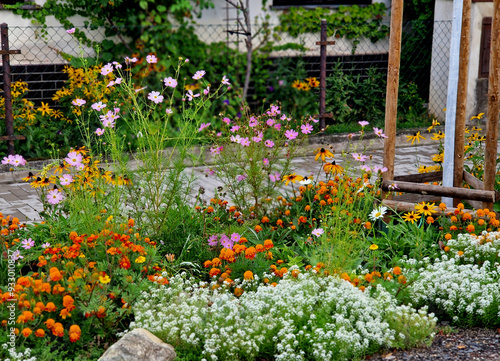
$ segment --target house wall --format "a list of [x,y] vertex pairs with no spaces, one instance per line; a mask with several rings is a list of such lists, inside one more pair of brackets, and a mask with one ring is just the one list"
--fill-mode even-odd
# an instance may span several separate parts
[[[429,112],[435,115],[439,120],[444,121],[445,117],[444,108],[446,108],[450,44],[451,38],[451,25],[453,10],[453,0],[436,0],[435,7],[434,32],[433,37],[433,51],[431,71],[431,80],[429,92]],[[478,105],[480,99],[477,98],[480,45],[482,22],[483,17],[488,17],[493,15],[493,2],[478,2],[471,5],[471,27],[470,50],[466,109],[467,119],[483,111]],[[444,31],[443,23],[449,22],[448,31]]]

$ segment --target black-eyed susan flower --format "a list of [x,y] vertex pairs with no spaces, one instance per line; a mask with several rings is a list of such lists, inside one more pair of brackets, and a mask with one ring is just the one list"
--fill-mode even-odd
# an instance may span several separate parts
[[420,139],[426,140],[425,139],[422,135],[421,137],[420,131],[418,132],[417,132],[412,135],[406,135],[407,139],[407,141],[411,141],[411,145],[413,145],[415,141],[420,142]]
[[332,158],[335,156],[327,149],[323,148],[318,148],[316,151],[317,153],[315,157],[315,161],[317,161],[321,156],[322,162],[325,162],[325,157]]
[[300,181],[304,179],[305,178],[299,175],[296,175],[296,173],[291,173],[293,174],[283,176],[283,177],[282,181],[286,183],[284,184],[287,185],[291,182],[294,183],[298,181]]
[[422,214],[425,216],[431,216],[432,214],[437,212],[436,208],[437,208],[434,203],[430,203],[422,202],[415,206],[416,211],[420,214]]
[[412,224],[416,221],[421,218],[420,214],[416,213],[413,211],[406,213],[402,216],[403,220],[408,221],[406,222],[411,222]]
[[330,162],[332,163],[325,163],[324,167],[323,165],[323,170],[327,173],[331,172],[333,174],[340,174],[343,172],[343,168],[339,165],[337,165],[335,161]]

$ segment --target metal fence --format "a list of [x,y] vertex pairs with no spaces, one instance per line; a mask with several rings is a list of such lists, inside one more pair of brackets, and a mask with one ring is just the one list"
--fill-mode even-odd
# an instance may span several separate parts
[[[21,51],[21,55],[11,55],[12,79],[27,81],[30,91],[27,96],[36,103],[43,101],[50,101],[53,93],[62,86],[66,78],[62,70],[63,66],[68,63],[68,57],[92,57],[97,55],[92,47],[82,45],[73,35],[69,34],[61,27],[49,27],[44,30],[38,27],[20,27],[10,26],[9,31],[10,49],[17,49]],[[416,83],[419,94],[429,106],[429,112],[434,113],[440,112],[445,106],[446,99],[451,21],[423,23],[410,22],[404,24],[401,60],[401,81]],[[387,72],[389,41],[388,37],[373,44],[370,40],[362,39],[356,46],[352,40],[334,38],[336,44],[327,48],[327,72],[331,70],[335,63],[340,63],[343,71],[362,77],[366,75],[369,68],[375,67],[381,72]],[[274,49],[266,55],[272,59],[291,58],[302,63],[309,76],[319,76],[319,46],[315,44],[319,39],[319,34],[302,34],[297,39],[283,33],[275,33],[271,40]],[[225,43],[228,47],[244,52],[245,48],[242,35],[229,32],[226,25],[196,25],[193,29],[200,41],[207,44],[217,42]],[[105,39],[105,29],[90,30],[81,28],[91,41],[98,43]],[[301,50],[295,50],[287,44],[301,44]],[[140,28],[138,32],[147,32],[148,28]],[[117,42],[121,40],[115,37],[111,39]],[[256,38],[256,45],[262,39]],[[120,54],[127,57],[132,54]],[[253,29],[257,29],[258,25],[254,25]]]

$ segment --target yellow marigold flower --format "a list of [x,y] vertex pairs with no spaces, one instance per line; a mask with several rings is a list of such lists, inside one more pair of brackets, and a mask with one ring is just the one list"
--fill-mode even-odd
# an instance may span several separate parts
[[143,256],[139,256],[135,261],[135,263],[144,263],[146,260],[147,259]]
[[[108,275],[104,275],[106,276],[101,276],[100,275],[99,280],[102,284],[106,284],[109,283],[111,279],[110,278]],[[137,263],[137,260],[136,261]]]
[[379,248],[378,245],[374,244],[373,244],[368,248],[371,250],[377,250]]

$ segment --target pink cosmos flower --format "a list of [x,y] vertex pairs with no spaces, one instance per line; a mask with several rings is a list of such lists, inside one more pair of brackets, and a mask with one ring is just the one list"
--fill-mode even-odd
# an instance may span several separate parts
[[82,106],[87,103],[86,102],[86,101],[82,99],[76,98],[78,99],[73,100],[72,103],[75,106]]
[[72,28],[65,31],[69,34],[71,34],[75,33],[75,28]]
[[28,239],[24,239],[21,243],[22,247],[26,249],[28,249],[32,248],[35,244],[35,242],[30,238]]
[[102,103],[103,102],[99,102],[97,103],[93,103],[91,107],[95,110],[98,111],[102,110],[102,109],[106,108],[106,104]]
[[241,140],[241,136],[239,135],[235,135],[237,136],[232,135],[230,138],[230,141],[235,143],[239,143]]
[[[233,244],[239,242],[239,241],[241,237],[238,233],[233,233],[231,236],[231,242],[233,242]],[[232,249],[232,246],[231,247]]]
[[148,99],[152,101],[157,104],[161,103],[162,102],[164,98],[159,92],[153,91],[148,94]]
[[374,127],[373,129],[375,134],[379,137],[382,138],[389,138],[383,133],[383,129],[381,129]]
[[152,64],[157,63],[158,60],[155,55],[147,55],[146,60],[148,63]]
[[227,85],[229,86],[230,84],[228,80],[225,75],[224,75],[221,82],[223,85]]
[[72,151],[68,153],[66,158],[64,159],[68,165],[76,167],[78,167],[81,165],[82,165],[83,158],[82,154],[76,152],[76,151]]
[[70,174],[66,174],[59,177],[60,184],[65,186],[69,185],[74,181],[73,177]]
[[249,125],[250,127],[254,127],[258,125],[258,121],[253,115],[251,118],[250,116]]
[[225,117],[221,120],[228,125],[230,124],[231,120],[229,118]]
[[103,68],[102,67],[100,73],[104,76],[105,76],[113,72],[113,65],[111,63],[107,63]]
[[167,114],[172,114],[173,112],[171,108],[167,108],[166,111]]
[[274,172],[276,173],[272,174],[269,175],[271,183],[272,182],[279,182],[281,180],[281,176],[279,172]]
[[274,123],[274,128],[279,131],[281,128],[281,123],[276,123],[275,125]]
[[16,260],[21,259],[25,258],[21,255],[20,250],[17,250],[13,252],[10,256],[10,258],[14,261],[18,261]]
[[315,122],[313,123],[318,123],[319,121],[319,119],[316,119],[311,116],[310,116],[309,120]]
[[265,142],[265,146],[270,148],[274,147],[275,144],[274,143],[272,140],[266,140]]
[[313,126],[311,124],[307,123],[302,125],[301,126],[301,132],[304,134],[310,134],[312,132],[313,128]]
[[55,205],[59,203],[63,200],[63,196],[61,192],[57,189],[55,189],[50,191],[49,191],[47,195],[47,199],[50,204]]
[[215,233],[214,235],[210,236],[207,241],[209,246],[213,247],[217,245],[218,243],[218,237]]
[[[123,66],[119,63],[115,61],[112,62],[112,63],[115,67],[115,69],[121,69],[122,67]],[[121,78],[117,78],[120,79],[120,83],[121,82]]]
[[376,173],[380,173],[378,172],[382,173],[386,172],[388,170],[387,167],[384,167],[374,166],[373,171]]
[[369,123],[370,122],[364,121],[359,121],[358,123],[363,127],[367,126]]
[[313,233],[311,234],[317,237],[321,236],[324,232],[325,231],[321,228],[316,228],[318,229],[314,229],[311,233]]
[[199,72],[198,70],[192,78],[196,80],[198,80],[202,78],[203,78],[203,76],[207,73],[203,70],[200,70]]
[[225,248],[230,249],[234,246],[234,242],[228,237],[224,234],[222,234],[220,240],[220,244]]
[[290,140],[292,140],[296,138],[297,138],[297,137],[299,133],[291,129],[286,131],[285,132],[285,137]]
[[199,127],[198,132],[200,132],[204,129],[210,126],[211,125],[210,121],[209,123],[201,123],[200,128]]
[[40,246],[44,249],[51,247],[51,244],[48,242],[45,243]]
[[210,150],[211,154],[214,155],[219,155],[223,147],[211,147]]
[[[122,82],[122,78],[119,78],[119,77],[115,79],[115,84],[121,84]],[[121,68],[121,65],[120,66]]]
[[14,166],[14,167],[23,166],[26,164],[26,160],[20,155],[9,155],[8,157],[4,157],[2,161],[2,164],[6,165],[7,164]]
[[230,131],[233,133],[239,130],[240,128],[240,126],[236,125],[232,127],[231,126]]
[[210,87],[209,86],[205,89],[204,90],[204,95],[208,95],[210,91]]
[[266,122],[266,124],[270,127],[274,125],[275,121],[273,118],[269,118]]
[[208,176],[212,176],[216,173],[215,172],[214,170],[210,168],[211,169],[207,169],[206,168],[205,173],[207,173]]
[[127,57],[125,57],[125,62],[128,64],[137,62],[139,60],[135,57],[131,58]]
[[262,141],[263,137],[263,132],[259,132],[257,136],[252,137],[252,140],[256,143],[260,143],[258,142]]
[[195,98],[200,96],[200,93],[195,94],[194,95],[192,90],[188,90],[187,94],[186,95],[189,101],[192,101],[194,97]]
[[246,179],[247,177],[247,175],[243,174],[245,175],[238,175],[236,178],[238,182],[240,182]]
[[175,88],[177,85],[178,84],[176,79],[172,78],[173,77],[169,77],[164,79],[164,83],[166,87],[170,87]]
[[270,164],[269,163],[269,162],[268,158],[264,158],[263,160],[263,164],[266,165]]
[[95,130],[95,133],[98,135],[96,136],[100,136],[104,133],[104,129],[98,128]]
[[370,172],[371,170],[371,168],[367,165],[362,165],[361,168],[363,170],[366,172]]
[[246,138],[241,138],[239,144],[243,145],[244,146],[250,146],[251,143],[248,137],[244,137]]
[[364,162],[366,160],[366,156],[362,154],[354,153],[353,152],[352,157],[356,160],[362,162]]

